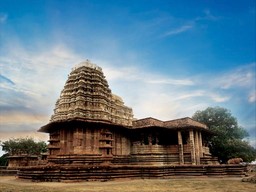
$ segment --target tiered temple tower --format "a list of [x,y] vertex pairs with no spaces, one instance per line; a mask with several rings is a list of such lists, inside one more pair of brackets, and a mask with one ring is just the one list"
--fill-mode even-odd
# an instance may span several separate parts
[[[112,157],[113,154],[122,155],[126,150],[126,154],[130,152],[130,147],[125,145],[130,143],[129,142],[124,134],[122,137],[124,141],[120,142],[117,141],[121,133],[119,129],[132,127],[133,114],[131,108],[127,107],[119,96],[112,94],[101,68],[87,60],[74,67],[69,75],[63,90],[61,92],[60,97],[57,101],[55,106],[54,113],[51,118],[50,123],[42,127],[39,131],[50,133],[49,155],[48,159],[52,162],[56,163],[66,158],[75,162],[87,162],[95,158],[104,157]],[[115,133],[111,132],[112,129],[118,129]]]

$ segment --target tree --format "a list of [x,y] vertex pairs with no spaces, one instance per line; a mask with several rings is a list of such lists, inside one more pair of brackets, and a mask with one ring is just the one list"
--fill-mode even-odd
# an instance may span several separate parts
[[42,141],[36,142],[31,138],[16,138],[14,139],[10,139],[1,143],[2,149],[4,151],[10,155],[23,155],[21,154],[30,155],[39,155],[42,153],[47,151],[47,145],[46,143]]
[[0,166],[7,166],[8,165],[8,161],[7,154],[5,154],[1,156],[0,159]]
[[241,157],[244,161],[249,162],[255,160],[256,156],[256,149],[249,145],[249,143],[243,140],[245,138],[249,136],[248,132],[242,127],[238,125],[237,119],[233,116],[230,111],[224,108],[218,107],[209,107],[202,111],[198,111],[191,117],[195,120],[206,124],[209,128],[214,134],[213,136],[209,138],[209,144],[210,150],[213,156],[217,156],[222,162],[227,162],[228,159],[236,157]]

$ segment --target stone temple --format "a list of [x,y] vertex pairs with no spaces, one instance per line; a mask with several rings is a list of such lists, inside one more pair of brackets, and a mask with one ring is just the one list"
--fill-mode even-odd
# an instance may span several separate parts
[[135,119],[131,108],[126,106],[120,97],[112,93],[110,88],[101,68],[87,60],[74,67],[69,75],[65,85],[55,106],[54,113],[51,117],[50,122],[38,130],[41,132],[49,133],[49,142],[48,149],[49,153],[46,160],[38,162],[36,166],[22,167],[18,174],[20,178],[49,181],[76,180],[107,180],[117,178],[143,178],[162,177],[181,176],[242,175],[244,167],[237,165],[219,165],[217,158],[211,156],[208,146],[207,137],[211,136],[212,134],[205,125],[187,117],[168,121],[163,121],[150,117],[142,119]]

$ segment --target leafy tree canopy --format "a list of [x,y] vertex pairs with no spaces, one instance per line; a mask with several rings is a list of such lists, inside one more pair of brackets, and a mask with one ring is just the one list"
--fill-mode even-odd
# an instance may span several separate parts
[[249,145],[249,143],[243,140],[245,138],[249,136],[248,132],[242,127],[238,125],[237,119],[233,116],[230,111],[224,108],[218,107],[209,107],[202,111],[198,111],[191,117],[195,120],[203,123],[207,125],[210,130],[214,132],[214,136],[209,138],[209,145],[212,155],[216,156],[223,162],[227,162],[228,159],[236,157],[241,157],[244,161],[249,162],[255,160],[256,156],[256,149]]
[[7,166],[8,164],[7,154],[5,154],[1,156],[0,159],[0,166]]
[[2,149],[4,151],[10,155],[20,155],[24,154],[29,155],[39,155],[42,153],[47,151],[47,145],[45,142],[41,141],[37,142],[35,141],[31,138],[12,138],[14,139],[10,139],[1,143]]

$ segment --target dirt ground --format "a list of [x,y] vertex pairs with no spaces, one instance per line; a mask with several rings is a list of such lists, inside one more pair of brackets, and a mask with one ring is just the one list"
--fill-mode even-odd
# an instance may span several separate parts
[[33,182],[26,180],[22,180],[18,179],[13,176],[0,176],[0,192],[5,192],[69,192],[73,191],[80,192],[112,192],[116,191],[121,192],[150,192],[148,191],[157,192],[188,192],[192,191],[201,192],[242,192],[240,191],[249,192],[256,192],[256,184],[245,182],[241,182],[241,178],[194,178],[172,179],[147,179],[125,180],[120,180],[104,182],[95,181],[89,182],[68,183],[58,182]]

